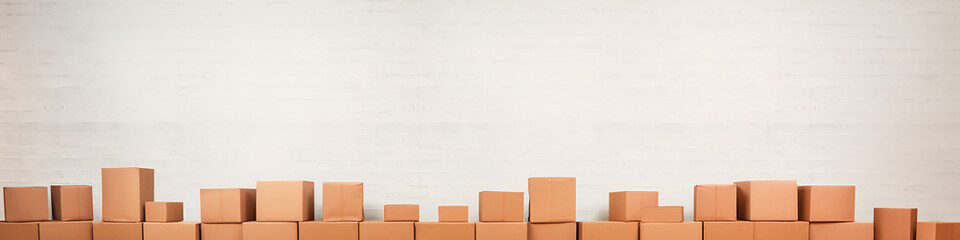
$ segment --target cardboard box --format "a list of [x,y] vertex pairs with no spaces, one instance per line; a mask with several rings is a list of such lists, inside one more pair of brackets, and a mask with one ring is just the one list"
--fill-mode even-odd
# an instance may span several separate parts
[[6,221],[11,222],[46,221],[50,219],[47,188],[45,187],[3,187],[4,209]]
[[63,221],[93,221],[93,207],[92,186],[88,185],[66,185],[56,186],[51,186],[51,198],[53,219]]
[[39,227],[38,223],[26,223],[4,222],[0,222],[0,240],[39,240]]
[[641,210],[646,207],[655,207],[659,205],[658,192],[654,191],[622,191],[620,192],[613,192],[609,193],[609,212],[608,219],[611,221],[642,221],[642,215]]
[[527,240],[527,232],[528,224],[524,222],[481,222],[476,224],[476,240]]
[[143,240],[200,240],[201,238],[199,223],[181,222],[166,222],[162,223],[154,222],[143,223]]
[[246,222],[242,223],[243,235],[243,240],[298,240],[298,222]]
[[834,186],[818,185],[816,186],[802,186],[798,187],[799,195],[799,219],[803,221],[816,222],[853,222],[855,219],[855,186]]
[[243,231],[242,224],[238,223],[201,223],[201,239],[206,240],[243,240]]
[[322,203],[323,221],[329,221],[334,222],[338,221],[347,222],[359,222],[364,220],[363,191],[363,183],[359,182],[323,182]]
[[50,222],[39,222],[39,240],[93,240],[93,223],[89,221],[54,221]]
[[384,222],[418,222],[420,214],[419,209],[419,205],[415,204],[388,204],[384,206]]
[[642,208],[641,211],[642,218],[641,222],[656,223],[678,223],[683,222],[683,206],[659,206],[657,207],[650,207]]
[[951,222],[918,222],[917,227],[916,240],[954,240],[954,226],[957,223]]
[[145,202],[146,220],[148,222],[178,222],[183,221],[183,202]]
[[479,218],[480,222],[523,222],[524,212],[524,192],[485,191],[479,193]]
[[738,218],[741,220],[758,221],[798,221],[798,191],[796,181],[743,181],[741,182],[736,182],[737,188],[737,198]]
[[530,197],[529,212],[529,222],[534,223],[545,223],[572,222],[576,222],[576,179],[572,177],[534,177],[528,179],[528,185]]
[[754,240],[754,223],[745,221],[717,221],[715,222],[703,222],[703,240]]
[[415,230],[416,240],[474,240],[476,232],[475,225],[474,223],[459,222],[415,222],[416,229]]
[[916,239],[917,221],[917,208],[874,208],[874,236],[876,240],[912,240]]
[[256,189],[232,188],[225,189],[200,189],[201,199],[200,198],[201,209],[201,222],[206,223],[240,223],[248,221],[252,221],[256,219]]
[[709,184],[707,185],[696,185],[694,195],[694,221],[737,221],[737,188],[735,184]]
[[754,222],[754,240],[809,240],[809,222]]
[[307,222],[299,222],[299,240],[355,240],[359,239],[359,222],[330,222],[311,221]]
[[272,221],[309,221],[314,219],[314,183],[309,181],[257,181],[256,208],[256,219],[261,222]]
[[93,225],[93,240],[143,240],[143,234],[142,223],[137,222],[135,223],[111,222],[95,222]]
[[414,222],[392,222],[370,221],[359,222],[360,228],[360,240],[415,240],[415,227]]
[[956,240],[960,240],[960,222],[954,222],[953,229],[954,229],[953,234],[953,239]]
[[141,168],[102,168],[102,219],[106,222],[141,222],[145,220],[145,216],[144,207],[146,202],[154,200],[154,170]]
[[465,205],[446,205],[438,207],[438,222],[469,222],[469,207]]
[[702,240],[703,232],[703,224],[700,222],[683,222],[681,223],[640,223],[640,239],[645,240],[655,240],[659,239],[670,240]]
[[601,221],[595,221],[591,222],[579,222],[578,225],[579,230],[578,235],[579,240],[637,240],[639,237],[639,224],[635,222],[623,222]]
[[528,224],[528,240],[577,240],[577,223],[573,222],[568,223],[532,223]]
[[851,222],[847,223],[810,223],[810,240],[874,240],[874,227],[873,223],[867,222]]

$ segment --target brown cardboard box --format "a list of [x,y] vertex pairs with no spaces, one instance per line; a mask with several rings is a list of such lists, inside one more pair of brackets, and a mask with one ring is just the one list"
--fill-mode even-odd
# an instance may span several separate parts
[[370,221],[359,222],[360,228],[360,240],[415,240],[415,229],[414,222],[392,222]]
[[954,240],[953,237],[955,229],[954,228],[955,222],[918,222],[917,227],[916,240]]
[[308,222],[299,222],[299,240],[359,240],[359,222],[330,222],[310,221]]
[[63,221],[93,221],[92,185],[63,185],[61,186],[51,186],[51,196],[53,219]]
[[201,239],[206,240],[243,240],[242,224],[238,223],[201,223]]
[[528,179],[528,185],[530,197],[529,209],[529,223],[576,222],[576,179],[572,177],[534,177]]
[[694,221],[737,221],[737,188],[735,184],[708,184],[706,185],[699,185],[695,186],[694,201]]
[[611,221],[642,221],[641,209],[647,207],[655,207],[659,205],[658,192],[654,191],[623,191],[619,192],[613,192],[609,193],[609,212],[608,219]]
[[3,187],[4,207],[6,221],[11,222],[46,221],[50,219],[49,211],[47,187]]
[[474,240],[476,232],[474,223],[460,222],[417,222],[415,232],[416,240]]
[[242,222],[243,234],[243,240],[298,240],[298,222]]
[[465,205],[446,205],[438,207],[438,222],[469,222],[469,207]]
[[142,223],[137,222],[135,223],[113,222],[95,222],[93,225],[93,240],[143,240],[143,234]]
[[141,168],[102,168],[102,219],[106,222],[141,222],[145,220],[144,206],[146,202],[154,200],[154,170]]
[[51,222],[43,222],[39,223],[39,240],[93,240],[93,229],[92,222],[88,221],[53,221]]
[[232,188],[227,189],[200,189],[201,198],[200,202],[201,206],[201,222],[206,223],[240,223],[248,221],[252,221],[256,219],[256,189]]
[[799,219],[804,221],[815,222],[853,222],[855,219],[855,186],[833,186],[819,185],[817,186],[802,186],[798,187],[799,195]]
[[809,240],[809,222],[754,222],[754,240]]
[[415,204],[385,204],[384,207],[384,222],[419,222],[419,205]]
[[798,221],[798,191],[796,181],[743,181],[741,182],[736,182],[737,187],[738,217],[741,220],[758,221]]
[[643,217],[641,222],[652,223],[678,223],[683,222],[683,206],[659,206],[657,207],[646,207],[641,209],[641,214]]
[[39,240],[39,227],[38,223],[24,223],[4,222],[0,222],[0,240]]
[[645,240],[656,240],[660,239],[665,240],[702,240],[703,232],[703,224],[700,222],[683,222],[681,223],[640,223],[640,239]]
[[577,240],[577,223],[573,222],[567,223],[532,223],[528,224],[528,240]]
[[143,223],[143,240],[201,240],[200,227],[199,223],[179,222],[166,222],[162,223],[152,222]]
[[917,208],[874,208],[874,236],[876,240],[915,240],[917,225]]
[[639,224],[635,222],[623,222],[601,221],[595,221],[591,222],[579,222],[578,225],[579,229],[578,234],[579,240],[637,240],[639,237]]
[[146,220],[148,222],[178,222],[183,221],[183,202],[145,202]]
[[527,232],[528,224],[524,222],[493,222],[487,223],[481,222],[476,224],[476,240],[527,240]]
[[867,222],[850,222],[848,223],[810,223],[810,240],[873,240],[874,236],[873,223]]
[[[523,222],[524,212],[524,192],[485,191],[479,193],[479,218],[480,222]],[[527,231],[525,227],[523,231]]]
[[960,222],[954,222],[953,229],[954,229],[953,234],[953,239],[956,240],[960,240]]
[[256,208],[256,219],[261,222],[270,221],[309,221],[314,219],[314,183],[310,181],[257,181]]
[[745,221],[718,221],[716,222],[703,222],[703,240],[754,240],[754,223]]
[[359,222],[364,220],[363,191],[363,183],[359,182],[323,182],[322,205],[323,221],[340,222]]

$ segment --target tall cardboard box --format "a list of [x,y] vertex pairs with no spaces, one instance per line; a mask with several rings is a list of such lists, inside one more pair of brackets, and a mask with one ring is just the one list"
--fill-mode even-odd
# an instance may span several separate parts
[[360,222],[360,240],[415,240],[415,229],[414,222],[393,222],[371,221]]
[[917,229],[916,240],[954,240],[954,232],[959,229],[954,229],[955,222],[917,222]]
[[314,183],[309,181],[257,181],[256,207],[256,219],[261,222],[276,221],[308,221],[314,219]]
[[522,222],[481,222],[476,224],[476,240],[527,240],[528,223]]
[[619,192],[613,192],[609,193],[609,212],[608,219],[611,221],[636,221],[638,222],[642,220],[642,209],[648,207],[655,207],[659,205],[658,191],[621,191]]
[[469,207],[465,205],[446,205],[438,207],[438,222],[469,222]]
[[703,224],[700,222],[684,222],[680,223],[640,223],[640,240],[654,240],[658,239],[671,240],[702,240],[703,236]]
[[143,240],[199,240],[201,239],[199,223],[179,222],[165,222],[161,223],[157,222],[147,222],[143,224]]
[[415,240],[475,240],[475,234],[476,232],[474,223],[460,222],[417,222],[415,225]]
[[917,208],[874,208],[874,234],[875,240],[916,240],[917,220]]
[[47,189],[46,187],[3,187],[4,209],[6,221],[13,222],[46,221],[50,219],[49,212]]
[[37,222],[28,223],[0,222],[0,240],[39,240],[39,226]]
[[243,229],[241,223],[201,223],[201,239],[206,240],[243,240]]
[[534,223],[549,223],[572,222],[576,222],[576,179],[572,177],[534,177],[528,179],[528,185],[530,197],[529,212],[529,222]]
[[694,221],[737,221],[737,188],[735,184],[708,184],[706,185],[696,185],[694,195]]
[[838,186],[818,185],[816,186],[802,186],[798,187],[799,195],[799,219],[804,221],[815,222],[853,222],[855,219],[855,186]]
[[796,181],[743,181],[741,182],[736,182],[737,188],[738,216],[739,220],[758,221],[798,221],[798,190]]
[[[480,222],[523,222],[524,212],[524,192],[487,191],[479,192],[479,215]],[[527,231],[525,227],[523,231]]]
[[810,223],[810,240],[874,240],[874,225],[870,222],[847,222],[845,223]]
[[641,213],[643,217],[641,222],[656,223],[678,223],[683,222],[683,206],[659,206],[657,207],[648,207],[641,209]]
[[754,222],[754,228],[755,232],[754,237],[755,240],[809,240],[809,222]]
[[154,200],[154,170],[142,168],[102,168],[102,219],[106,222],[141,222],[145,220],[145,214],[144,207],[146,202]]
[[145,204],[146,220],[148,222],[178,222],[183,221],[183,202],[148,202]]
[[623,222],[601,221],[595,221],[591,222],[579,222],[578,225],[579,230],[578,233],[579,240],[637,240],[639,237],[639,224],[635,222]]
[[206,223],[240,223],[248,221],[252,221],[256,219],[256,189],[232,188],[227,188],[223,189],[200,189],[201,198],[200,202],[201,206],[201,222]]
[[384,204],[384,222],[419,222],[419,205],[415,204]]
[[528,224],[528,234],[529,240],[577,240],[577,223],[573,222],[568,223],[532,223]]
[[54,221],[50,222],[39,222],[39,240],[93,240],[93,231],[92,222],[88,221]]
[[95,222],[93,225],[93,240],[143,240],[143,234],[142,223],[138,222],[134,223],[116,222]]
[[754,223],[745,221],[709,221],[707,222],[703,222],[703,240],[754,240]]
[[299,240],[359,240],[359,222],[330,222],[310,221],[308,222],[299,222]]
[[298,222],[242,222],[243,234],[243,240],[298,240]]
[[51,187],[51,196],[53,219],[63,221],[93,221],[93,207],[92,186],[88,185],[56,185]]
[[359,182],[324,182],[323,186],[322,203],[323,221],[338,222],[358,222],[364,220],[363,191],[363,183]]

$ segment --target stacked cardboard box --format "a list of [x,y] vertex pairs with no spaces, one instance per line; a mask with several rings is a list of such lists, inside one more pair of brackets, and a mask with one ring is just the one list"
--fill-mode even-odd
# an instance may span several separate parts
[[480,222],[476,224],[476,240],[527,240],[528,224],[523,220],[524,211],[523,207],[524,203],[524,192],[484,191],[479,193],[479,215]]
[[299,223],[314,220],[314,194],[315,190],[314,183],[310,181],[258,181],[255,198],[256,212],[256,221],[242,223],[242,239],[247,240],[297,240],[299,236]]
[[238,188],[220,188],[216,189],[200,189],[201,231],[202,240],[242,240],[243,234],[243,228],[242,223],[256,220],[256,189]]
[[200,233],[200,227],[199,223],[189,222],[183,222],[183,202],[151,202],[145,203],[145,216],[146,220],[143,224],[143,235],[144,240],[198,240],[201,238]]
[[[683,222],[683,206],[660,206],[658,192],[652,191],[622,191],[609,193],[609,214],[608,219],[616,222],[580,222],[580,239],[592,240],[611,239],[634,239],[645,237],[655,239],[667,236],[671,239],[686,240],[694,238],[700,239],[702,225],[696,222]],[[682,234],[663,235],[674,230],[684,231]],[[693,232],[697,234],[687,234]]]
[[144,240],[142,221],[146,220],[145,207],[146,203],[154,200],[154,170],[143,168],[103,168],[101,172],[102,182],[102,222],[93,223],[93,240]]
[[469,211],[468,206],[460,205],[438,206],[438,222],[415,222],[415,240],[474,240],[476,233],[476,224],[469,222]]
[[360,223],[360,232],[359,236],[361,240],[415,240],[415,223],[419,221],[420,213],[418,204],[385,204],[383,208],[383,215],[384,221],[365,221]]
[[874,240],[916,240],[918,223],[917,222],[917,208],[874,208]]
[[572,177],[534,177],[528,179],[528,191],[530,196],[529,209],[529,219],[528,234],[530,240],[577,240],[576,207],[576,179]]
[[363,206],[363,183],[357,182],[326,182],[322,184],[322,221],[307,221],[299,223],[299,240],[358,240],[360,233],[360,224],[365,218]]
[[855,186],[820,185],[798,187],[799,203],[799,219],[810,222],[809,227],[809,239],[814,240],[831,240],[835,239],[856,240],[870,240],[874,239],[873,223],[862,223],[855,222]]

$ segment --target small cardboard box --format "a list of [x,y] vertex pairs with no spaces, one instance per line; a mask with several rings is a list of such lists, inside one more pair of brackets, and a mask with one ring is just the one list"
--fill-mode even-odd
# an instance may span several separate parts
[[703,224],[700,222],[684,222],[680,223],[640,223],[640,239],[646,240],[657,239],[684,240],[702,240],[703,232]]
[[145,222],[143,225],[143,240],[200,240],[201,238],[199,223],[179,222],[175,222],[171,223],[167,222],[162,223],[154,222]]
[[6,221],[12,222],[46,221],[50,219],[47,188],[45,187],[3,187],[4,209]]
[[206,223],[240,223],[248,221],[252,221],[256,219],[256,189],[232,188],[225,189],[200,189],[201,222]]
[[715,222],[703,222],[703,240],[754,240],[754,223],[745,221],[717,221]]
[[415,204],[385,204],[384,207],[384,222],[418,222],[420,216],[419,205]]
[[360,228],[360,240],[415,240],[415,229],[414,222],[392,222],[370,221],[359,222]]
[[417,222],[415,232],[415,240],[475,240],[475,235],[476,231],[474,223],[460,222]]
[[183,221],[183,202],[145,202],[146,220],[148,222],[178,222]]
[[567,223],[532,223],[528,224],[528,234],[529,240],[577,240],[577,223],[573,222]]
[[754,222],[754,240],[809,240],[809,222]]
[[855,186],[833,186],[819,185],[817,186],[802,186],[798,187],[799,195],[799,219],[803,221],[816,222],[853,222],[855,219]]
[[256,219],[261,222],[274,221],[309,221],[314,219],[314,183],[310,181],[257,181],[256,208]]
[[0,239],[5,240],[35,240],[39,239],[39,226],[37,222],[29,223],[1,222],[0,223]]
[[93,240],[143,240],[143,234],[142,223],[138,222],[133,223],[117,222],[95,222],[93,225]]
[[364,220],[364,206],[363,183],[359,182],[323,182],[322,203],[322,220],[330,222],[359,222]]
[[466,205],[446,205],[438,207],[438,222],[469,222],[469,207]]
[[93,221],[93,207],[92,186],[88,185],[56,185],[51,187],[51,198],[53,219],[63,221]]
[[589,222],[579,222],[578,225],[579,230],[578,233],[579,240],[637,240],[639,237],[639,224],[635,222],[624,222],[602,221],[593,221]]
[[307,222],[299,222],[299,240],[355,240],[359,239],[359,222],[330,222],[311,221]]
[[737,188],[735,184],[709,184],[707,185],[696,185],[694,195],[694,221],[737,221]]
[[243,240],[298,240],[298,222],[242,222]]
[[638,222],[642,220],[642,215],[641,210],[646,207],[655,207],[659,205],[658,192],[654,191],[622,191],[618,192],[613,192],[609,193],[609,212],[608,219],[611,221],[636,221]]
[[683,206],[660,206],[656,207],[650,207],[642,208],[641,211],[642,218],[641,222],[650,223],[678,223],[683,222]]
[[243,231],[242,224],[238,223],[201,223],[201,239],[206,240],[243,240]]
[[529,222],[534,223],[576,222],[576,178],[570,177],[534,177],[528,179],[528,185],[530,197],[529,210]]
[[476,224],[476,240],[527,240],[527,232],[528,224],[524,222],[481,222]]
[[91,221],[52,221],[50,222],[39,222],[39,240],[93,240],[93,226]]
[[911,240],[915,239],[917,230],[917,208],[874,208],[874,234],[875,240]]
[[874,240],[874,227],[873,223],[867,222],[851,222],[847,223],[810,223],[810,240]]
[[106,222],[141,222],[145,220],[145,216],[144,207],[146,202],[154,200],[154,170],[142,168],[102,168],[102,219]]
[[[524,192],[485,191],[479,193],[479,215],[480,222],[523,222],[524,212]],[[527,231],[525,227],[523,231]]]
[[796,181],[743,181],[741,182],[736,182],[737,188],[738,217],[740,220],[759,221],[798,221],[798,191]]
[[917,227],[916,240],[954,240],[954,231],[957,231],[954,228],[955,222],[918,222]]

